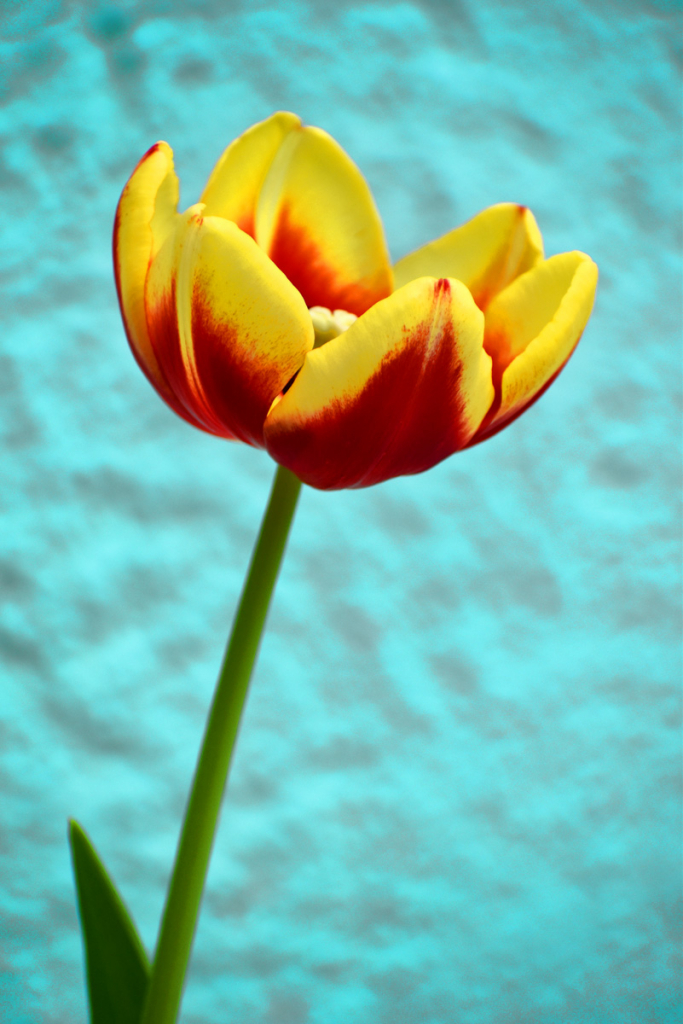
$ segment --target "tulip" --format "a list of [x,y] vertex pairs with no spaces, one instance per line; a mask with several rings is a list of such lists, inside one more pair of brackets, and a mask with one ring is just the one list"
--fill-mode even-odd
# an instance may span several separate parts
[[116,282],[122,315],[132,352],[155,389],[179,416],[204,431],[266,449],[279,464],[238,607],[201,745],[151,967],[120,898],[86,839],[73,827],[72,842],[86,947],[92,1018],[103,1005],[120,1020],[137,1019],[143,1024],[176,1024],[221,802],[249,683],[302,482],[321,489],[368,486],[398,475],[422,472],[457,451],[491,437],[525,411],[556,378],[576,346],[592,310],[597,280],[596,264],[580,251],[544,259],[542,238],[531,212],[509,202],[489,207],[458,228],[391,265],[378,212],[362,173],[329,135],[281,111],[247,131],[226,149],[211,175],[198,204],[178,213],[179,190],[170,146],[160,141],[142,158],[123,191],[117,210],[113,241]]
[[512,202],[495,205],[391,266],[379,215],[368,186],[355,164],[327,133],[281,111],[248,130],[227,148],[212,172],[199,203],[177,213],[179,192],[170,146],[160,141],[145,154],[125,187],[118,206],[114,234],[114,261],[120,306],[131,348],[151,384],[178,415],[207,432],[263,448],[304,482],[320,489],[369,486],[398,475],[422,472],[457,451],[493,436],[531,406],[554,380],[575,349],[592,310],[598,269],[588,255],[575,251],[544,259],[542,238],[531,211]]

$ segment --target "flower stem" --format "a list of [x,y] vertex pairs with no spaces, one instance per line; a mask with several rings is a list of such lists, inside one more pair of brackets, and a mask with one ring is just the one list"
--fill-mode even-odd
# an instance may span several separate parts
[[198,759],[169,887],[141,1024],[175,1024],[180,1006],[184,983],[220,808],[242,712],[270,601],[285,548],[301,485],[300,481],[287,469],[279,467],[276,473],[268,505],[253,554],[218,681]]

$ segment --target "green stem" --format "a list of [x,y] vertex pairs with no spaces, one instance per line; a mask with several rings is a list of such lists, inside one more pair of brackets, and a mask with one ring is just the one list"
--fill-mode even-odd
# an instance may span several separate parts
[[301,485],[300,481],[285,468],[279,467],[275,476],[269,502],[254,551],[220,673],[197,764],[169,887],[141,1024],[176,1024],[204,885],[221,804],[241,716],[269,605],[284,551]]

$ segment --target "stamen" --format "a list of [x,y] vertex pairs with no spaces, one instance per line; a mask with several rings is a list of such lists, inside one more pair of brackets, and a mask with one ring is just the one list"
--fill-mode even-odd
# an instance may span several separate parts
[[315,333],[315,348],[319,347],[346,331],[357,318],[354,314],[342,309],[331,310],[321,306],[314,306],[309,309]]

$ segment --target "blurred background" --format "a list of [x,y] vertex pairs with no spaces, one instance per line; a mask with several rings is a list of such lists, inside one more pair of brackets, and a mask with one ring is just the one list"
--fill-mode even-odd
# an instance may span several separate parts
[[160,137],[174,148],[184,207],[195,201],[215,161],[232,138],[276,109],[290,109],[336,136],[370,181],[395,259],[499,200],[524,202],[536,213],[549,254],[578,247],[598,261],[601,276],[595,313],[572,361],[542,400],[505,432],[423,474],[357,492],[303,492],[239,740],[183,1007],[183,1024],[668,1024],[680,1019],[680,542],[680,3],[663,1],[381,0],[90,2],[3,0],[0,16],[1,353],[0,632],[0,1018],[9,1024],[68,1024],[86,1020],[81,948],[66,838],[66,816],[77,816],[99,848],[151,949],[205,714],[274,468],[266,454],[196,432],[169,412],[142,376],[126,346],[112,280],[110,238],[117,197],[140,155]]

